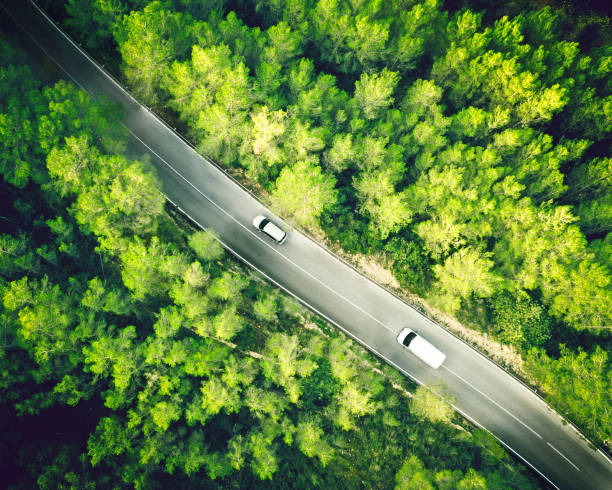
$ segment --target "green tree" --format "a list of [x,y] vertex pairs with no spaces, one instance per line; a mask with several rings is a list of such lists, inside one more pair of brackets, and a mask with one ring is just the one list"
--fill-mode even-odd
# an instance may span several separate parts
[[95,277],[88,282],[88,286],[81,300],[81,305],[94,311],[99,312],[109,312],[118,315],[126,315],[131,312],[133,305],[131,299],[126,291],[113,285],[105,285],[99,277]]
[[420,175],[416,183],[406,189],[406,198],[416,217],[415,233],[422,239],[426,249],[436,259],[446,256],[454,249],[458,249],[466,244],[468,240],[476,242],[481,237],[491,233],[491,225],[485,214],[493,207],[492,197],[486,194],[481,194],[473,187],[476,183],[491,186],[492,182],[488,179],[483,182],[475,180],[470,181],[468,169],[450,165],[442,169],[434,168]]
[[218,235],[212,230],[198,231],[189,236],[188,242],[190,247],[201,260],[210,261],[220,260],[224,255],[224,250],[218,239]]
[[110,456],[122,454],[131,448],[130,440],[130,436],[133,430],[127,430],[115,416],[101,418],[97,425],[95,432],[90,438],[87,445],[92,466],[96,466],[106,459]]
[[7,311],[13,313],[17,318],[18,326],[17,333],[20,344],[31,352],[34,358],[41,367],[41,372],[50,374],[47,370],[53,369],[51,363],[54,358],[64,356],[64,369],[68,371],[73,368],[78,361],[78,356],[72,359],[72,354],[79,351],[79,345],[82,340],[78,335],[84,333],[81,329],[77,329],[77,335],[70,335],[70,329],[75,328],[78,323],[77,310],[71,297],[63,292],[59,285],[51,283],[48,277],[44,277],[41,281],[34,280],[30,281],[27,276],[17,281],[11,282],[3,292],[3,304]]
[[296,430],[296,441],[299,448],[303,453],[310,457],[318,457],[323,467],[324,467],[330,462],[334,455],[334,452],[331,446],[325,442],[323,430],[313,421],[299,423]]
[[228,165],[235,164],[244,139],[249,140],[251,129],[249,125],[248,114],[252,103],[251,90],[251,83],[248,77],[248,69],[238,57],[234,56],[226,45],[221,44],[205,47],[193,45],[190,61],[182,62],[175,61],[169,69],[166,81],[167,89],[171,96],[169,103],[190,126],[190,131],[200,142],[197,148],[204,153]]
[[542,346],[551,339],[551,320],[542,306],[527,296],[516,298],[507,292],[495,294],[490,300],[493,312],[493,317],[487,330],[504,342],[521,347]]
[[403,286],[420,294],[424,293],[429,277],[429,259],[418,240],[410,240],[401,236],[393,236],[385,245],[384,249],[388,254],[388,258],[391,262],[394,275]]
[[[167,280],[169,274],[164,270],[166,265],[174,265],[172,259],[176,258],[180,260],[180,256],[174,256],[169,252],[170,246],[160,241],[158,237],[153,237],[149,244],[138,238],[128,242],[125,250],[121,252],[120,258],[122,266],[121,273],[124,285],[131,290],[135,298],[141,300],[148,296],[155,297],[163,295],[171,287]],[[176,271],[177,275],[182,274],[187,264],[180,263],[179,270]]]
[[507,230],[498,240],[494,248],[495,259],[501,264],[501,271],[505,277],[514,277],[517,284],[526,289],[540,288],[543,301],[548,304],[552,315],[565,318],[572,325],[578,328],[589,326],[602,326],[608,323],[608,309],[605,305],[610,304],[611,294],[609,289],[610,277],[605,269],[593,261],[586,248],[586,240],[578,228],[572,224],[576,219],[565,206],[552,207],[547,205],[536,210],[527,200],[522,200],[518,206],[504,206],[500,211]]
[[240,273],[236,271],[224,271],[221,275],[213,280],[208,290],[208,294],[213,298],[229,301],[240,302],[240,293],[248,285],[248,280]]
[[580,220],[579,222],[581,230],[588,236],[598,235],[612,231],[612,193],[602,196],[601,198],[593,199],[589,202],[578,205],[575,209],[575,211]]
[[65,8],[68,15],[64,22],[72,34],[78,38],[85,40],[85,46],[88,50],[95,51],[107,47],[112,36],[113,31],[127,10],[125,3],[119,0],[68,0],[65,4]]
[[416,391],[411,401],[411,411],[420,418],[428,420],[433,423],[447,423],[451,421],[454,411],[448,400],[441,397],[443,389],[443,386],[433,386],[430,388],[423,386],[419,386]]
[[393,94],[395,87],[399,81],[399,77],[397,72],[390,71],[385,68],[380,73],[369,75],[364,73],[355,84],[355,98],[364,115],[368,119],[375,119],[394,102]]
[[417,456],[411,455],[403,464],[396,474],[395,477],[395,490],[410,490],[415,489],[432,490],[435,488],[433,484],[431,472],[427,470]]
[[266,30],[266,35],[268,44],[263,50],[262,57],[265,62],[273,64],[276,63],[282,66],[286,66],[289,62],[301,54],[302,48],[302,39],[299,32],[292,31],[287,22],[281,22]]
[[[39,90],[39,83],[26,66],[17,66],[10,65],[0,67],[0,173],[5,181],[19,188],[23,188],[31,179],[38,183],[44,182],[45,173],[44,168],[41,164],[42,156],[38,143],[38,119],[46,112],[45,101]],[[14,86],[19,86],[21,90],[15,90]]]
[[265,294],[262,294],[258,299],[253,305],[253,312],[257,318],[270,322],[275,322],[278,318],[277,314],[279,309],[278,304],[278,298],[276,294],[269,293]]
[[574,352],[562,344],[560,350],[560,355],[556,360],[550,357],[541,349],[532,349],[525,358],[525,368],[529,375],[533,376],[552,399],[562,412],[571,413],[573,417],[595,437],[600,440],[605,440],[609,435],[612,428],[612,416],[609,412],[612,377],[607,352],[598,346],[589,353],[579,350]]
[[48,110],[40,116],[38,126],[38,141],[44,152],[49,152],[52,148],[61,144],[66,137],[74,137],[87,136],[91,142],[105,152],[112,154],[121,154],[126,148],[128,131],[125,126],[116,122],[123,119],[123,111],[118,104],[102,96],[95,101],[84,91],[79,89],[71,83],[61,80],[53,85],[44,87],[42,93],[45,101],[48,106]]
[[451,255],[445,260],[444,265],[434,265],[432,269],[437,279],[437,284],[435,288],[439,293],[440,302],[447,310],[453,312],[459,309],[461,300],[469,299],[473,295],[480,297],[489,297],[494,293],[500,281],[499,277],[491,270],[494,264],[489,258],[490,255],[468,247],[463,247]]
[[496,134],[490,147],[494,149],[505,164],[512,168],[512,175],[524,188],[523,193],[539,201],[556,198],[563,194],[567,188],[563,183],[564,177],[560,170],[561,166],[567,162],[579,158],[588,146],[588,142],[580,141],[575,144],[569,141],[564,144],[553,145],[551,136],[528,129],[508,129]]
[[612,271],[612,231],[605,236],[605,237],[601,239],[593,240],[589,245],[589,250],[593,252],[597,261],[601,264],[607,267],[609,271]]
[[215,13],[223,13],[225,6],[227,0],[175,0],[175,4],[185,9],[196,19],[207,19]]
[[323,161],[326,167],[336,173],[338,173],[348,168],[354,161],[356,150],[353,144],[353,137],[351,133],[346,133],[342,134],[335,134],[331,146],[324,156]]
[[265,357],[262,363],[262,372],[266,378],[285,389],[288,399],[292,403],[297,403],[302,393],[302,384],[298,378],[308,377],[318,367],[316,363],[305,354],[304,349],[300,347],[298,337],[296,336],[289,336],[279,333],[274,333],[266,340],[266,348],[264,352]]
[[253,432],[249,438],[249,447],[252,457],[251,466],[254,472],[261,480],[272,479],[273,474],[278,470],[278,460],[276,450],[271,444],[271,438],[263,432]]
[[444,116],[444,106],[440,105],[443,90],[432,81],[417,79],[407,91],[401,103],[402,114],[405,120],[404,126],[399,129],[400,141],[408,155],[417,155],[416,162],[418,170],[426,170],[418,164],[420,155],[434,154],[448,144],[446,135],[450,120]]
[[284,168],[281,172],[271,197],[274,205],[283,212],[294,216],[298,223],[309,226],[316,225],[321,214],[327,209],[333,207],[337,200],[337,192],[334,188],[335,184],[335,177],[322,174],[320,166],[304,161],[299,161],[292,166]]
[[112,376],[114,387],[117,391],[121,392],[127,389],[131,385],[134,376],[138,370],[138,362],[140,354],[140,350],[134,341],[136,338],[136,330],[134,326],[129,326],[118,331],[116,337],[105,336],[95,340],[88,346],[83,348],[84,360],[88,371],[98,375]]
[[594,197],[599,197],[612,192],[612,158],[594,158],[574,167],[567,177],[568,185],[568,189],[564,197],[572,202],[584,202]]
[[125,16],[115,32],[115,37],[121,54],[123,71],[136,96],[141,98],[149,104],[156,104],[160,102],[159,90],[161,86],[170,61],[183,56],[190,47],[193,40],[192,33],[194,21],[190,15],[169,10],[165,4],[159,1],[149,3],[141,11],[133,11]]
[[286,113],[283,111],[270,111],[267,106],[263,106],[260,110],[252,114],[251,117],[253,123],[252,144],[252,151],[256,156],[260,156],[268,165],[273,165],[282,161],[284,157],[280,146],[281,138],[286,130]]

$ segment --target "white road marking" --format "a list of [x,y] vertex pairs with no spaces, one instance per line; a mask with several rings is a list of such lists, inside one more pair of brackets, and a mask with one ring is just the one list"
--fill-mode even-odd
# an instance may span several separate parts
[[561,452],[551,444],[548,441],[547,444],[549,446],[563,458],[574,467],[577,471],[581,471],[579,467],[576,465],[568,458]]
[[487,395],[477,388],[470,383],[462,377],[452,370],[444,365],[442,365],[441,368],[445,369],[469,386],[498,407],[509,415],[518,422],[529,430],[534,434],[541,439],[543,439],[541,435],[509,411]]
[[601,449],[598,448],[597,451],[608,463],[612,464],[612,461],[608,455],[604,453]]

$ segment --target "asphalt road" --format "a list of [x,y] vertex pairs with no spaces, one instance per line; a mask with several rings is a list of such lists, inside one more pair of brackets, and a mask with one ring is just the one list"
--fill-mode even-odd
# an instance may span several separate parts
[[[612,463],[602,453],[591,448],[572,426],[564,424],[561,418],[530,390],[491,362],[398,299],[335,258],[305,236],[292,231],[283,245],[279,246],[253,228],[250,221],[257,214],[272,215],[263,206],[206,159],[198,154],[144,107],[140,105],[62,34],[26,0],[0,0],[4,7],[0,14],[7,28],[20,33],[24,49],[41,62],[49,58],[62,69],[65,76],[92,95],[105,94],[125,107],[127,116],[124,122],[131,132],[134,141],[149,153],[161,179],[166,196],[203,227],[212,227],[219,233],[223,243],[246,262],[258,269],[273,281],[332,322],[403,373],[421,383],[444,382],[456,400],[455,408],[474,423],[487,429],[550,483],[562,489],[612,489]],[[437,370],[431,369],[396,343],[395,337],[404,326],[410,326],[448,355],[445,363]]]

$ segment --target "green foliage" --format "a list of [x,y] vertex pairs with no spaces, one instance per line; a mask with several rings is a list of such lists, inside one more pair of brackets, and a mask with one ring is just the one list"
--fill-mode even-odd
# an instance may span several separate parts
[[86,39],[85,47],[91,50],[96,50],[103,49],[111,37],[116,24],[120,22],[127,9],[127,4],[118,0],[68,0],[65,5],[66,12],[68,16],[63,23],[76,37]]
[[101,96],[100,102],[94,102],[88,94],[68,82],[61,80],[52,86],[43,87],[42,93],[48,108],[40,117],[38,124],[39,143],[43,151],[47,153],[55,146],[63,142],[65,137],[77,137],[86,136],[104,151],[112,154],[124,152],[127,142],[127,128],[115,121],[123,117],[123,110],[116,104]]
[[99,312],[106,312],[113,313],[117,315],[125,315],[129,314],[133,306],[131,298],[125,291],[115,286],[106,286],[99,277],[95,277],[88,282],[88,287],[81,300],[81,305],[94,311]]
[[543,346],[551,339],[551,320],[542,306],[527,296],[516,298],[508,293],[499,293],[490,299],[493,313],[493,317],[487,330],[502,342],[512,344],[518,347]]
[[468,469],[463,475],[461,471],[442,471],[438,472],[430,470],[424,467],[423,463],[416,455],[411,455],[404,463],[395,476],[395,490],[430,489],[438,488],[475,489],[479,489],[496,488],[498,484],[505,485],[505,482],[499,480],[499,475],[493,474],[487,477],[472,468]]
[[443,388],[440,386],[430,386],[432,387],[419,386],[416,391],[411,401],[411,411],[419,418],[428,420],[433,423],[448,423],[451,419],[454,411],[449,401],[443,398]]
[[395,490],[401,490],[405,489],[407,490],[415,488],[429,489],[433,490],[434,486],[430,481],[431,477],[428,471],[424,467],[422,462],[416,456],[411,455],[404,463],[395,476]]
[[595,255],[597,261],[601,264],[606,266],[608,270],[612,271],[612,232],[607,234],[604,238],[592,241],[589,245],[591,250]]
[[268,107],[264,105],[258,111],[251,114],[252,125],[251,144],[252,153],[259,159],[263,160],[269,166],[279,163],[284,159],[283,153],[279,147],[280,137],[286,132],[286,114],[283,110],[274,111],[270,111]]
[[575,219],[566,207],[551,208],[546,206],[536,210],[525,202],[520,208],[512,210],[512,221],[508,221],[509,232],[495,246],[496,257],[515,271],[510,274],[504,273],[519,280],[522,287],[532,289],[539,287],[544,301],[550,304],[550,313],[555,316],[564,317],[569,323],[578,328],[603,326],[608,323],[608,314],[612,293],[609,288],[610,278],[605,269],[592,260],[592,256],[587,253],[585,238],[577,227],[571,224]]
[[[174,266],[172,259],[180,259],[180,256],[171,255],[168,251],[168,245],[160,242],[157,237],[153,237],[149,244],[138,238],[128,243],[126,248],[120,256],[122,267],[121,273],[124,285],[130,290],[136,299],[142,300],[148,295],[154,297],[168,291],[169,285],[167,280],[168,276],[179,275],[183,270],[173,271],[168,275],[164,269],[164,262]],[[187,264],[181,264],[180,269],[184,268]]]
[[581,204],[576,207],[575,211],[580,220],[579,224],[582,231],[588,236],[598,235],[612,231],[612,192],[600,198],[591,200],[587,203]]
[[395,101],[392,95],[395,87],[399,79],[398,74],[385,69],[378,74],[369,75],[364,73],[355,85],[355,98],[366,119],[375,119]]
[[[0,171],[5,181],[22,189],[31,179],[38,183],[43,183],[44,173],[41,163],[41,153],[38,145],[37,122],[39,116],[44,113],[45,101],[39,90],[39,85],[27,66],[0,66]],[[13,90],[16,83],[22,88],[18,91]]]
[[333,458],[334,452],[331,446],[324,441],[323,436],[323,430],[316,426],[314,421],[299,423],[296,429],[297,437],[297,443],[300,450],[309,457],[318,457],[323,467],[325,467]]
[[48,346],[44,345],[46,341],[51,341],[61,351],[64,347],[63,342],[54,342],[55,337],[52,333],[53,325],[57,323],[61,332],[67,328],[74,320],[69,298],[63,296],[59,286],[50,284],[46,276],[41,283],[37,281],[29,282],[27,276],[20,280],[10,283],[3,293],[3,303],[6,310],[17,314],[21,328],[19,332],[23,342],[31,342],[35,345],[40,343],[41,347],[38,357],[43,362],[51,354],[48,350]]
[[592,197],[602,197],[612,192],[612,158],[595,158],[573,168],[568,177],[569,190],[566,194],[565,198],[577,203],[587,201]]
[[263,12],[270,21],[286,20],[292,28],[300,30],[306,38],[311,40],[310,46],[317,52],[317,56],[329,66],[342,73],[358,73],[362,71],[369,71],[377,67],[390,66],[397,67],[404,71],[414,69],[427,47],[434,43],[434,38],[439,29],[443,17],[437,1],[411,2],[407,5],[384,4],[374,1],[357,3],[339,0],[329,0],[314,2],[299,2],[290,1],[254,2],[257,10]]
[[262,294],[260,298],[253,304],[253,312],[256,317],[262,320],[270,322],[274,322],[277,318],[278,309],[278,298],[276,294]]
[[[275,206],[304,225],[322,228],[348,250],[369,253],[382,250],[401,283],[453,310],[475,302],[487,308],[491,333],[526,350],[540,344],[554,350],[549,314],[566,330],[605,327],[611,322],[610,255],[604,234],[609,231],[609,157],[605,154],[610,125],[609,45],[583,54],[582,44],[564,40],[561,20],[551,8],[482,23],[481,15],[465,9],[448,19],[436,0],[397,2],[331,0],[246,2],[224,17],[224,1],[164,1],[68,0],[64,23],[94,54],[120,68],[136,95],[182,123],[200,151],[229,166],[240,166],[270,193]],[[20,413],[33,413],[56,404],[74,405],[92,420],[87,452],[93,466],[123,478],[120,484],[148,488],[160,481],[179,487],[220,478],[222,485],[259,488],[265,480],[292,481],[303,487],[384,487],[395,477],[398,487],[441,488],[528,487],[529,483],[511,468],[499,446],[477,433],[470,441],[445,424],[416,423],[415,413],[448,421],[449,409],[418,389],[410,415],[393,390],[350,346],[301,327],[297,312],[242,273],[224,254],[212,232],[194,232],[182,244],[174,241],[181,234],[165,216],[157,179],[144,164],[116,155],[127,145],[117,106],[94,100],[64,81],[43,89],[26,67],[8,65],[0,73],[0,174],[14,205],[1,216],[7,227],[0,236],[4,338],[0,367],[3,398]],[[601,415],[609,404],[608,363],[605,351],[596,348],[589,354],[564,350],[556,361],[540,350],[526,356],[530,372],[556,401],[602,441],[610,431]],[[85,482],[61,460],[41,472],[41,482]],[[16,56],[0,42],[0,57],[12,61]]]
[[120,424],[116,417],[103,417],[97,425],[95,435],[91,437],[88,443],[88,451],[92,466],[96,466],[110,455],[120,455],[130,448],[129,433]]
[[385,249],[389,254],[392,261],[392,270],[395,276],[401,284],[409,289],[420,293],[424,292],[428,281],[429,273],[429,260],[418,240],[409,240],[406,238],[395,236],[385,244]]
[[97,375],[110,374],[112,375],[114,386],[117,391],[122,392],[129,387],[133,376],[138,369],[136,360],[139,355],[138,348],[132,345],[136,335],[135,326],[129,326],[119,331],[115,338],[105,336],[91,342],[90,346],[83,348],[84,361],[88,370]]
[[563,413],[570,413],[579,424],[587,429],[600,440],[607,440],[612,429],[612,418],[607,408],[611,404],[612,383],[611,368],[607,352],[598,346],[590,353],[585,352],[580,349],[574,352],[562,344],[560,355],[557,359],[549,357],[545,352],[539,349],[532,349],[525,358],[525,368],[529,375],[534,377]]
[[159,102],[158,90],[161,86],[165,73],[168,68],[168,61],[176,56],[182,57],[189,49],[193,40],[191,29],[193,21],[190,15],[176,12],[167,9],[167,5],[159,1],[149,2],[142,11],[135,10],[124,16],[120,24],[116,24],[115,37],[121,53],[124,73],[135,94],[151,104]]
[[189,236],[188,242],[190,247],[201,260],[210,261],[218,260],[222,258],[224,254],[223,248],[219,242],[217,234],[212,230],[208,230],[204,231],[198,231]]
[[247,125],[248,113],[252,103],[248,95],[250,89],[248,70],[242,61],[232,54],[225,44],[209,46],[192,46],[191,59],[182,63],[175,62],[167,68],[167,89],[170,96],[169,105],[175,109],[183,120],[189,123],[193,131],[201,141],[200,146],[202,150],[226,164],[233,164],[236,160],[244,138],[248,138],[250,131]]
[[464,247],[447,258],[443,265],[434,265],[433,271],[437,279],[435,287],[440,302],[447,311],[453,312],[459,309],[461,300],[469,299],[473,295],[480,297],[487,297],[491,296],[500,280],[491,270],[493,263],[486,254],[468,247]]
[[240,293],[246,286],[248,280],[239,273],[229,271],[225,271],[222,275],[214,280],[211,285],[208,292],[211,297],[227,301],[239,301]]
[[309,163],[305,161],[299,161],[291,167],[285,167],[276,182],[276,187],[271,196],[274,205],[284,212],[295,217],[298,222],[303,225],[313,225],[317,224],[319,216],[327,209],[331,208],[337,201],[337,193],[334,188],[335,181],[334,177],[324,175],[318,165]]

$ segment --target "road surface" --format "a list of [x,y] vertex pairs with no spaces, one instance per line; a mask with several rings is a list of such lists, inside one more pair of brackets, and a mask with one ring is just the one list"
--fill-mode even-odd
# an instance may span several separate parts
[[[272,214],[209,161],[198,154],[168,127],[136,101],[26,0],[1,0],[5,24],[20,34],[24,47],[37,59],[49,58],[60,67],[64,75],[93,96],[104,94],[118,102],[126,111],[125,124],[136,142],[149,154],[162,182],[162,190],[168,198],[200,225],[215,228],[225,245],[246,262],[261,271],[271,280],[332,322],[397,369],[420,383],[444,382],[456,400],[454,407],[474,423],[487,429],[550,483],[562,489],[612,489],[612,464],[602,453],[591,448],[572,426],[568,425],[539,398],[522,384],[468,346],[392,295],[334,257],[305,236],[292,231],[283,245],[279,246],[253,228],[250,222],[256,214]],[[410,326],[448,355],[445,363],[437,370],[431,369],[396,343],[396,336],[404,326]]]

